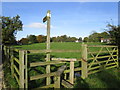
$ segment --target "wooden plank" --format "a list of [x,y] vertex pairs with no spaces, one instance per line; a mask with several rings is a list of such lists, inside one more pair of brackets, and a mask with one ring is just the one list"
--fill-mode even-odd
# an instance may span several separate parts
[[14,75],[13,76],[14,73],[14,69],[13,64],[14,66],[13,54],[13,52],[12,49],[10,54],[12,55],[10,55],[11,67],[11,73],[13,77]]
[[60,76],[63,72],[67,66],[65,65],[62,66],[58,69],[54,78],[54,88],[60,88]]
[[64,78],[66,81],[67,77],[67,74],[65,72],[64,74]]
[[73,86],[70,82],[63,80],[62,81],[62,85],[66,88],[73,88]]
[[69,79],[71,84],[75,83],[74,82],[74,61],[71,61],[70,64],[70,75]]
[[100,66],[94,66],[96,67],[88,68],[89,71],[92,70],[102,67]]
[[[47,85],[51,84],[51,78],[49,77],[47,77],[46,81],[46,85]],[[50,65],[47,65],[46,68],[46,73],[50,73]],[[50,54],[46,54],[46,59],[47,57],[46,62],[50,61]]]
[[[80,67],[76,68],[74,68],[74,71],[79,71],[83,69]],[[70,71],[70,69],[66,70],[64,70],[64,73],[69,73]]]
[[[110,57],[112,56],[110,55],[106,55],[104,56],[100,56],[96,58],[98,59]],[[88,60],[94,59],[93,56],[92,58],[88,58]],[[117,55],[112,55],[115,56]]]
[[28,50],[30,54],[31,53],[43,53],[50,52],[52,51],[44,50]]
[[14,60],[19,64],[20,64],[20,61],[15,57],[13,57]]
[[73,58],[51,58],[51,60],[55,60],[66,61],[77,61],[77,59]]
[[117,65],[115,62],[114,63],[110,63],[105,66],[115,65],[113,64]]
[[54,78],[54,88],[60,88],[60,76],[58,76]]
[[119,46],[107,45],[88,45],[88,47],[117,47]]
[[88,73],[88,75],[96,73],[102,71],[100,70],[94,70],[96,71],[92,71]]
[[115,66],[106,67],[106,69],[109,69],[117,67],[117,65],[113,65]]
[[47,77],[55,76],[56,74],[56,72],[52,72],[54,73],[41,74],[41,75],[32,76],[31,75],[30,80],[35,80]]
[[19,86],[20,86],[20,82],[16,74],[14,72],[14,76]]
[[81,50],[51,50],[51,52],[59,53],[66,52],[81,52]]
[[51,65],[56,64],[65,63],[67,62],[57,61],[48,61],[46,62],[38,62],[30,63],[30,67],[42,66],[47,65]]
[[[113,59],[115,60],[111,59],[109,60],[102,61],[94,62],[92,65],[100,64],[98,63],[103,63],[109,61],[113,61],[118,59]],[[90,63],[89,63],[88,66],[92,64]]]
[[88,77],[88,73],[86,72],[88,72],[87,67],[87,45],[86,44],[82,44],[82,53],[81,51],[82,55],[82,60],[83,58],[82,63],[82,78],[84,79]]
[[60,76],[63,72],[67,66],[65,65],[61,66],[58,70],[57,69],[56,76]]
[[19,52],[19,57],[20,63],[19,67],[20,71],[19,70],[20,74],[20,88],[24,88],[24,52],[25,51],[21,50]]
[[[98,51],[94,52],[96,51],[92,52],[89,51],[88,54],[94,53],[92,54],[98,53]],[[101,53],[108,53],[108,51],[101,51]],[[115,52],[117,52],[117,50],[114,51]],[[114,52],[113,51],[109,51],[112,52]]]
[[116,53],[117,57],[117,67],[119,67],[119,63],[118,65],[119,61],[118,62],[119,58],[119,51],[117,46],[117,55]]
[[28,68],[27,70],[28,66],[28,60],[27,51],[25,51],[25,88],[28,88]]
[[49,53],[53,52],[56,53],[69,52],[81,52],[81,50],[50,50],[52,49],[47,50],[43,49],[44,50],[27,50],[31,53]]
[[15,69],[18,75],[20,75],[20,73],[18,69],[14,64],[13,66]]

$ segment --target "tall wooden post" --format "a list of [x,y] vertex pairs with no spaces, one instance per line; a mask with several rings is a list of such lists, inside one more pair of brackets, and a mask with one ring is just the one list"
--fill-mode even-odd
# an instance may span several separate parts
[[[48,10],[47,13],[47,44],[46,49],[49,50],[50,50],[50,10]],[[46,68],[46,73],[50,73],[50,65],[47,65]],[[50,61],[50,53],[47,52],[46,57],[47,58],[46,61]],[[47,77],[46,84],[49,85],[50,83],[50,77]]]
[[19,80],[20,78],[19,82],[20,80],[20,88],[24,88],[24,57],[25,59],[24,55],[24,51],[22,50],[20,50],[19,53],[19,58],[20,62],[19,67],[20,71],[20,75]]
[[87,78],[88,74],[87,65],[87,45],[86,44],[82,44],[82,49],[81,47],[82,51],[81,54],[82,52],[82,77],[83,79]]

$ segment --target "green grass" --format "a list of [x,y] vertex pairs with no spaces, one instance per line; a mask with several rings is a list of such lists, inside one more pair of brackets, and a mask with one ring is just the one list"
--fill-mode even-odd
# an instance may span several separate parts
[[[98,73],[90,75],[89,77],[84,80],[83,81],[80,77],[78,78],[77,79],[75,84],[75,88],[86,88],[84,87],[91,88],[101,88],[105,87],[103,88],[119,87],[117,83],[120,81],[120,72],[116,72],[120,70],[114,69],[109,70],[111,69],[107,70],[106,70],[103,72]],[[51,43],[51,49],[58,50],[58,49],[63,50],[81,50],[81,43],[69,42],[65,42],[61,43],[55,42],[57,43]],[[37,44],[25,45],[21,45],[13,46],[16,48],[26,50],[41,50],[46,49],[46,44],[44,43],[35,43]],[[71,52],[73,53],[51,53],[51,57],[68,58],[81,58],[81,53]],[[47,56],[44,54],[39,53],[37,54],[28,54],[28,61],[29,63],[32,62],[45,61],[45,59],[43,59]],[[29,68],[29,75],[32,76],[45,73],[45,67],[39,67],[41,66],[34,68]],[[46,81],[43,77],[43,79],[32,81],[29,83],[29,87],[31,88],[35,88],[36,87],[45,85],[45,81]],[[51,67],[51,71],[56,71],[60,65],[52,65]],[[87,43],[85,44],[92,45],[105,45],[105,43]],[[101,48],[91,48],[91,51],[97,51]],[[79,64],[77,63],[75,63],[75,67],[79,66]],[[110,82],[112,83],[108,85],[109,82]],[[14,83],[13,86],[15,86]],[[69,65],[68,63],[67,65]],[[116,79],[113,79],[114,78]]]
[[[54,42],[52,43],[51,44],[51,49],[54,50],[81,50],[81,45],[82,43],[68,42],[61,42],[63,43],[58,42]],[[44,43],[35,43],[37,44],[25,45],[21,45],[13,46],[16,48],[26,50],[41,50],[46,49],[46,44]],[[67,53],[69,52],[65,53],[64,52],[62,53],[51,53],[52,56],[56,57],[60,58],[58,57],[63,58],[81,58],[81,52],[75,52]],[[103,45],[106,43],[86,43],[84,44],[93,45]],[[92,51],[95,50],[96,52],[96,48],[93,48]]]
[[[68,50],[72,49],[70,50],[76,50],[81,49],[81,45],[82,43],[68,42],[52,42],[51,45],[51,49],[54,49],[52,50],[57,49]],[[19,49],[30,50],[41,50],[46,49],[46,43],[34,43],[36,44],[24,45],[17,45],[13,47],[15,47]],[[105,43],[86,43],[84,44],[93,45],[105,45]]]
[[77,78],[76,82],[74,87],[77,88],[90,88],[88,89],[97,88],[120,88],[120,84],[119,86],[120,82],[120,69],[114,68],[113,69],[105,70],[98,73],[93,74],[89,75],[89,77],[84,80],[78,77]]

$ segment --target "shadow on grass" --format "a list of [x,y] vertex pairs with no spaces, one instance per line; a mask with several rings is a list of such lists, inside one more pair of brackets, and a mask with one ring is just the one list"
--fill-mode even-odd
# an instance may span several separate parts
[[83,79],[82,78],[77,76],[76,78],[76,82],[74,86],[74,88],[87,88],[89,90],[89,86],[87,82]]
[[100,74],[99,72],[96,76],[99,80],[105,84],[106,88],[120,88],[120,77],[119,79],[120,75],[120,69],[118,70],[117,68],[114,72],[114,70],[110,72],[107,70],[103,70]]

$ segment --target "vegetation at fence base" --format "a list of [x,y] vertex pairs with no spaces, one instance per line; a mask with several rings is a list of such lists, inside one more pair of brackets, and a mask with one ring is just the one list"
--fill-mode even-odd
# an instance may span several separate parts
[[98,73],[96,73],[91,75],[90,74],[88,78],[84,79],[84,80],[79,77],[77,77],[76,82],[74,88],[87,88],[91,89],[96,88],[120,88],[120,84],[119,86],[120,82],[120,67],[119,69],[115,68],[112,69],[106,70],[105,70]]
[[3,68],[4,74],[4,79],[6,87],[7,88],[18,88],[19,87],[15,79],[15,77],[14,79],[12,75],[11,74],[10,66],[9,62],[4,62]]

